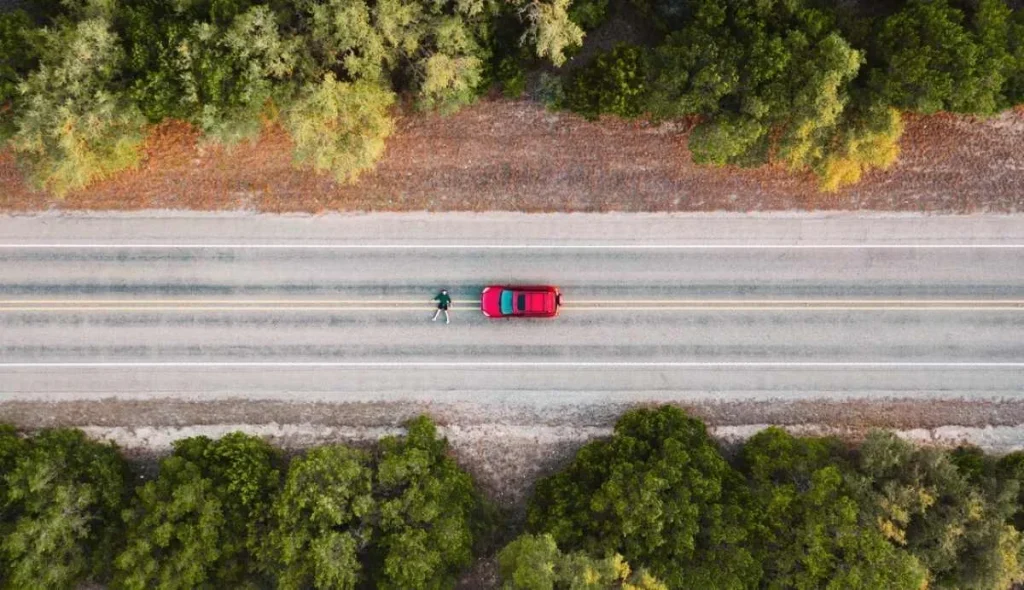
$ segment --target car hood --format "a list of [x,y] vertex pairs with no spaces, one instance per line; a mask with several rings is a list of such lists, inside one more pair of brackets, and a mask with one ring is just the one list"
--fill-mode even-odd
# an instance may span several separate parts
[[500,306],[500,299],[503,289],[499,287],[486,287],[481,294],[481,310],[485,316],[492,317],[502,317]]

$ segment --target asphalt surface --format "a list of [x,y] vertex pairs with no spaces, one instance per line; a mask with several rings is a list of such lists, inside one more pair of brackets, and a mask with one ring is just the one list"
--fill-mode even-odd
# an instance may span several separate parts
[[[450,400],[580,398],[610,395],[647,400],[663,392],[691,391],[705,396],[828,395],[866,397],[896,391],[911,395],[1017,395],[1024,390],[1024,223],[1015,218],[640,216],[423,215],[316,218],[133,216],[0,218],[0,394],[5,399],[101,398],[108,395],[359,399],[444,398]],[[477,309],[480,290],[488,284],[553,284],[561,287],[566,305],[554,320],[489,320]],[[431,296],[443,286],[453,294],[452,323],[432,322]]]

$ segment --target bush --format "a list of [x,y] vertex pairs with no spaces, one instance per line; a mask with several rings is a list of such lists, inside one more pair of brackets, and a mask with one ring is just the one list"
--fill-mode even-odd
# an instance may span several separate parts
[[899,154],[899,141],[903,131],[903,123],[899,112],[894,108],[877,105],[847,113],[833,144],[824,155],[824,159],[815,164],[815,170],[820,180],[820,188],[827,192],[834,192],[843,186],[857,183],[864,172],[874,168],[885,170],[894,164]]
[[568,15],[572,22],[576,24],[584,31],[590,31],[597,28],[605,22],[608,17],[608,0],[573,0],[568,10]]
[[619,45],[611,51],[598,55],[593,62],[575,74],[566,89],[565,106],[589,119],[596,119],[602,114],[612,114],[627,118],[636,117],[644,112],[647,99],[648,60],[646,52],[641,46]]
[[332,74],[327,74],[322,82],[306,89],[290,108],[285,119],[285,124],[295,144],[295,160],[299,165],[308,167],[319,173],[330,173],[340,182],[352,181],[362,172],[372,167],[384,152],[386,139],[394,129],[394,123],[388,111],[394,100],[393,94],[376,84],[368,82],[345,83],[337,81]]
[[21,87],[23,99],[15,119],[16,131],[10,142],[34,184],[61,195],[122,170],[133,167],[139,163],[144,121],[138,110],[128,102],[115,84],[123,58],[117,38],[103,19],[93,19],[44,33],[45,48],[39,69],[29,75]]
[[504,96],[511,99],[519,98],[525,91],[526,87],[526,72],[519,59],[508,55],[499,62],[496,73],[497,79],[501,86]]
[[560,551],[551,535],[537,535],[523,534],[507,545],[498,555],[499,569],[505,590],[552,590],[556,588],[592,588],[606,590],[618,588],[624,590],[667,590],[667,586],[643,570],[634,572],[619,554],[596,559],[581,552],[565,554]]
[[43,49],[43,34],[24,10],[0,13],[0,55],[5,56],[0,62],[0,141],[7,139],[14,132],[13,115],[17,108],[15,103],[19,100],[18,86],[38,65],[39,58]]

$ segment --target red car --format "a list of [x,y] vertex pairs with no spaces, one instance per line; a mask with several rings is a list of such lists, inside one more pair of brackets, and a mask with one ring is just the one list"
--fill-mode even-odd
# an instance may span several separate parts
[[550,318],[556,316],[561,303],[561,296],[557,287],[549,286],[489,286],[483,290],[481,298],[481,310],[485,316],[493,318],[526,317]]

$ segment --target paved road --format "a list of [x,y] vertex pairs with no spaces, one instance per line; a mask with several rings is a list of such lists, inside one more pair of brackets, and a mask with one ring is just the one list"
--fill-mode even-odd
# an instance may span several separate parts
[[[0,218],[0,390],[5,399],[164,395],[360,399],[424,396],[457,400],[545,398],[555,392],[575,399],[615,391],[641,400],[683,390],[706,396],[811,395],[1017,395],[1024,390],[1024,222],[1008,217],[931,218],[927,217],[542,216],[381,215],[318,218],[133,216]],[[475,302],[484,284],[558,283],[567,305],[554,321],[493,321],[480,316]],[[456,298],[450,326],[431,322],[430,296],[444,285]]]

